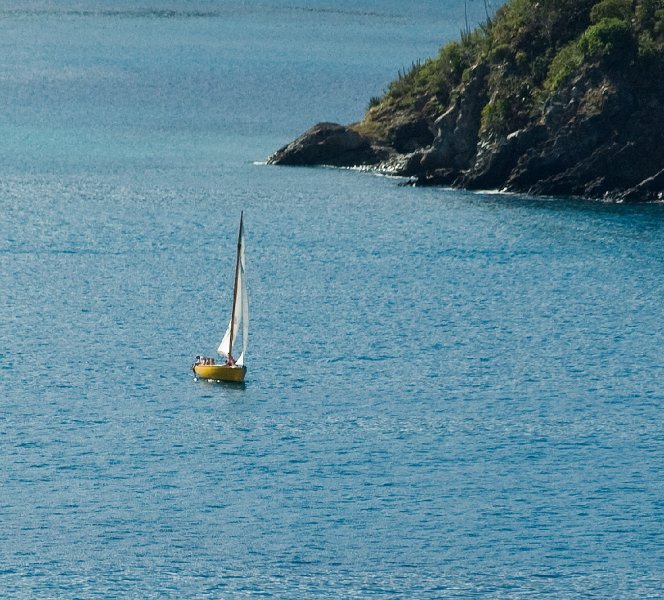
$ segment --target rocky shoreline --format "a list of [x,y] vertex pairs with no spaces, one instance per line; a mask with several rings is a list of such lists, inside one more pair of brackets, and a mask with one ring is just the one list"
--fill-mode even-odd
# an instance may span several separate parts
[[[615,61],[594,60],[581,65],[571,76],[540,100],[540,106],[516,124],[507,121],[499,131],[486,125],[487,108],[499,98],[495,82],[505,64],[481,55],[449,95],[450,100],[442,110],[432,111],[427,97],[406,108],[388,103],[369,111],[363,122],[346,126],[332,123],[319,123],[268,158],[268,165],[321,165],[370,168],[388,174],[410,178],[413,185],[436,185],[475,189],[495,189],[537,195],[578,196],[624,202],[664,201],[664,87],[662,83],[646,86],[629,72],[630,65],[616,65]],[[380,122],[381,127],[372,126],[371,120]]]

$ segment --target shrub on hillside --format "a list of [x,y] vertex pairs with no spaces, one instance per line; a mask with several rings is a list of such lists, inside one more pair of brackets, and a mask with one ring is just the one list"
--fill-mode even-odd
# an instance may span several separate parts
[[591,22],[596,24],[605,19],[619,19],[628,22],[632,15],[632,0],[604,0],[594,5],[590,13]]
[[632,57],[635,47],[634,40],[631,29],[628,23],[621,19],[615,18],[602,19],[599,23],[589,27],[579,40],[579,46],[585,58],[591,61],[605,60],[624,61]]

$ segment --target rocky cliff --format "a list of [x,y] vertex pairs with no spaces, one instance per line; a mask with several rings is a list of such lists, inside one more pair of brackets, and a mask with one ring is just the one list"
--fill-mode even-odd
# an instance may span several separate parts
[[414,66],[392,83],[383,98],[373,100],[362,122],[346,126],[328,123],[319,124],[268,158],[269,164],[361,166],[411,178],[414,185],[448,185],[473,189],[496,189],[545,195],[572,195],[631,202],[664,200],[664,0],[510,0],[477,31],[464,33],[461,40],[444,46],[438,57]]

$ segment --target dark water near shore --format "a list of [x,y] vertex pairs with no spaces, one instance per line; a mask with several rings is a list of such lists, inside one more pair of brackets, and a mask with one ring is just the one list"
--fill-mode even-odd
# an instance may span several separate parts
[[[431,54],[463,26],[463,3],[418,2],[407,9],[397,2],[286,3],[261,2],[6,4],[0,12],[1,173],[0,182],[0,518],[0,592],[6,597],[557,597],[658,597],[664,581],[663,373],[664,209],[400,187],[391,179],[344,170],[275,168],[254,164],[319,119],[347,122],[360,118],[369,97],[381,93],[398,68]],[[214,351],[228,319],[235,234],[241,208],[246,217],[248,282],[252,317],[246,386],[218,386],[191,380],[192,356]],[[482,18],[482,2],[470,2],[473,20]]]

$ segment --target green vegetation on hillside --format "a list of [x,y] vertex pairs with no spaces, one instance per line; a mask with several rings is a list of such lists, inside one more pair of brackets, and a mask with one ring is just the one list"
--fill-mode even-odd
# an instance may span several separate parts
[[414,65],[393,81],[382,98],[373,98],[362,126],[366,130],[383,134],[396,114],[416,114],[433,120],[450,106],[473,66],[483,63],[490,67],[488,83],[489,99],[482,113],[481,130],[485,136],[501,136],[521,128],[540,113],[548,98],[584,68],[594,65],[610,70],[618,70],[635,81],[644,92],[662,93],[664,78],[664,0],[508,0],[495,15],[473,32],[462,33],[460,40],[446,44],[436,57]]

